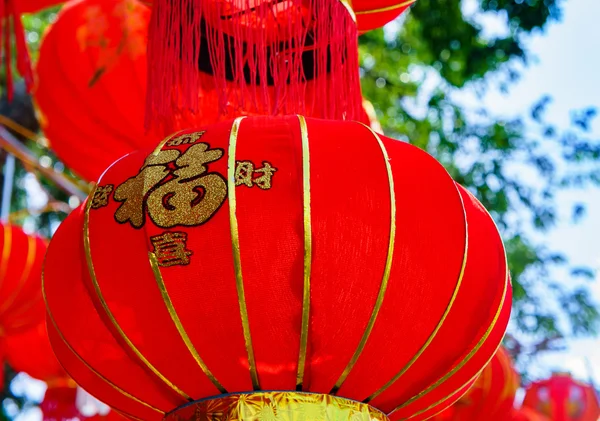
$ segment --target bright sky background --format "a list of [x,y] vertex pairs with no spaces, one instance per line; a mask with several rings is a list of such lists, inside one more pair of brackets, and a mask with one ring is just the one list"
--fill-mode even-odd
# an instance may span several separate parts
[[[538,59],[523,74],[519,83],[507,95],[491,92],[485,100],[488,110],[493,114],[512,116],[528,112],[532,104],[544,94],[550,94],[554,100],[548,111],[548,120],[556,122],[559,126],[566,127],[569,122],[570,111],[592,105],[600,108],[600,0],[565,0],[563,21],[551,25],[545,32],[532,37],[529,43],[530,52]],[[544,240],[550,248],[561,251],[569,256],[573,264],[593,267],[600,272],[600,188],[562,194],[558,199],[564,203],[562,218],[557,228],[550,232]],[[600,339],[570,340],[568,351],[545,355],[536,361],[532,369],[534,375],[542,377],[554,370],[569,370],[576,376],[587,380],[591,376],[586,368],[585,359],[589,359],[593,367],[596,384],[600,384]],[[575,226],[570,221],[571,203],[582,201],[587,204],[587,215]],[[37,399],[43,392],[43,385],[26,381],[15,384],[16,388],[26,387]],[[16,419],[20,421],[37,421],[41,419],[40,411],[34,410]],[[600,304],[600,279],[590,286],[596,300]],[[600,117],[594,123],[594,137],[600,140]],[[497,29],[492,18],[484,21],[491,32]],[[564,278],[563,282],[569,282],[569,278]]]
[[[487,108],[490,112],[510,116],[526,113],[532,104],[544,94],[549,94],[554,98],[547,114],[548,120],[564,128],[569,124],[570,110],[591,106],[600,107],[600,0],[566,0],[562,22],[551,25],[544,33],[532,38],[528,48],[537,58],[537,62],[524,71],[522,79],[507,95],[492,92],[486,99]],[[544,239],[549,248],[565,252],[575,265],[587,266],[596,269],[598,279],[590,286],[596,300],[600,304],[600,189],[587,189],[560,194],[558,201],[563,202],[561,220],[557,228],[551,231]],[[591,376],[585,362],[586,357],[590,360],[596,385],[600,384],[600,339],[569,340],[567,352],[545,354],[535,362],[532,372],[537,376],[544,376],[555,370],[569,370],[576,376],[587,380]],[[587,206],[587,216],[577,224],[572,224],[570,220],[571,205],[576,202],[584,202]],[[596,119],[593,128],[593,138],[600,139],[600,119]],[[560,279],[568,284],[569,278]]]

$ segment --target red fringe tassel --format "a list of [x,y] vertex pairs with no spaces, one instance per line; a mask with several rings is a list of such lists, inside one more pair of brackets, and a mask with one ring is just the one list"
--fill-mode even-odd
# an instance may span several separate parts
[[358,119],[361,114],[361,98],[358,64],[358,33],[354,18],[340,0],[154,0],[149,34],[148,55],[148,77],[146,127],[162,126],[167,131],[179,120],[190,114],[201,116],[203,107],[217,107],[223,117],[253,114],[269,115],[302,114],[329,119]]
[[33,72],[30,58],[26,43],[25,32],[21,21],[20,14],[16,8],[14,0],[0,0],[0,55],[5,73],[6,83],[6,93],[10,102],[13,97],[12,49],[13,43],[13,35],[16,49],[17,67],[18,72],[24,78],[28,91],[33,87]]

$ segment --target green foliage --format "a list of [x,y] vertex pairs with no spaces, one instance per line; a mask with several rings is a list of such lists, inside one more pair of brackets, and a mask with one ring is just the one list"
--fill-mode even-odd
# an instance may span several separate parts
[[[571,277],[586,280],[594,277],[588,268],[572,268],[566,257],[545,247],[538,239],[556,224],[558,210],[557,193],[565,189],[600,184],[600,141],[590,139],[590,123],[597,112],[591,107],[573,112],[571,126],[565,130],[548,123],[543,115],[551,99],[545,96],[532,106],[530,114],[513,119],[500,118],[481,106],[471,106],[460,100],[466,90],[479,99],[494,84],[506,92],[518,78],[515,63],[527,63],[528,55],[524,47],[526,36],[560,17],[560,2],[556,0],[480,0],[478,14],[497,13],[506,20],[506,33],[491,39],[485,38],[483,28],[470,17],[463,15],[460,0],[418,0],[397,32],[374,31],[360,38],[364,95],[373,102],[386,134],[408,141],[434,155],[458,182],[468,187],[491,212],[505,239],[514,290],[513,318],[517,329],[534,340],[595,333],[600,315],[583,282],[575,282],[576,287],[568,288],[554,278],[558,271],[568,270]],[[577,204],[573,210],[574,221],[584,215],[585,205]]]

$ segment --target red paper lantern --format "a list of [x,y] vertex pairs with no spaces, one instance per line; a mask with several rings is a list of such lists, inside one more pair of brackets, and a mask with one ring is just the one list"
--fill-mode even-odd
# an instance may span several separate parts
[[550,379],[534,383],[528,387],[524,401],[522,406],[531,408],[550,418],[554,421],[596,421],[600,415],[600,408],[596,392],[592,386],[587,384],[582,383],[572,378],[569,374],[561,373],[556,373]]
[[38,237],[26,235],[19,227],[0,223],[0,342],[12,336],[34,327],[44,319],[44,305],[41,292],[41,269],[46,247],[45,241]]
[[490,362],[484,369],[472,388],[454,405],[435,418],[436,421],[457,421],[461,420],[484,421],[510,421],[516,392],[520,381],[519,376],[514,368],[510,357],[505,349],[501,347]]
[[[329,409],[344,419],[359,411],[383,419],[416,418],[453,402],[464,392],[499,346],[510,314],[511,292],[503,246],[493,221],[478,201],[452,180],[442,166],[424,152],[405,143],[381,137],[360,123],[331,122],[294,116],[282,118],[244,118],[170,136],[153,152],[136,152],[116,162],[104,173],[86,206],[74,211],[58,230],[47,255],[45,277],[49,335],[55,351],[65,369],[85,389],[124,414],[147,420],[160,420],[171,410],[166,419],[187,419],[186,410],[197,414],[243,410],[278,411],[277,419],[286,419],[286,411],[303,405],[307,417]],[[211,398],[189,406],[189,400]]]

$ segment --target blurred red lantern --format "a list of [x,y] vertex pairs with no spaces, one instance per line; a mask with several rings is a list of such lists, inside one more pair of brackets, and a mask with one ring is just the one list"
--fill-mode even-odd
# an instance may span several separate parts
[[539,413],[530,408],[524,407],[518,410],[514,410],[512,414],[512,421],[550,421],[550,419]]
[[76,404],[77,384],[64,372],[53,352],[49,341],[45,323],[42,322],[35,328],[11,337],[6,340],[7,361],[14,370],[26,373],[32,377],[46,382],[48,386],[43,401],[40,405],[44,421],[65,420],[76,419],[80,414]]
[[19,227],[0,223],[0,343],[15,335],[34,327],[44,319],[44,305],[41,292],[41,269],[46,247],[45,241],[38,237],[26,235]]
[[30,88],[33,82],[33,73],[31,67],[30,57],[26,44],[25,34],[21,19],[21,14],[35,12],[62,2],[59,0],[0,0],[0,54],[3,58],[3,70],[5,70],[7,95],[10,101],[13,94],[13,77],[10,62],[12,55],[13,36],[16,50],[17,68],[19,72],[25,80],[27,87]]
[[550,418],[554,421],[596,421],[600,415],[600,408],[596,391],[591,385],[582,383],[572,378],[569,374],[563,373],[555,373],[550,379],[533,383],[527,389],[525,398],[523,403],[523,407],[531,408]]
[[491,421],[510,421],[516,392],[519,386],[519,375],[515,370],[508,352],[501,346],[490,362],[484,369],[472,388],[454,405],[435,418],[438,421],[480,420]]
[[15,371],[27,373],[31,377],[44,381],[48,387],[40,407],[42,411],[44,421],[63,421],[75,419],[100,420],[124,420],[122,416],[112,411],[105,415],[96,415],[92,417],[87,417],[82,414],[77,404],[77,396],[78,392],[77,385],[62,368],[55,356],[51,346],[46,328],[46,323],[42,322],[36,327],[6,339],[6,358],[9,364]]
[[149,9],[133,0],[80,0],[69,3],[62,9],[54,23],[44,37],[37,66],[37,81],[34,94],[41,113],[41,125],[54,151],[73,170],[88,180],[95,180],[110,163],[131,151],[149,144],[154,144],[161,138],[144,132],[143,117],[146,75],[146,57],[145,50]]
[[[40,111],[43,129],[57,155],[72,169],[87,180],[96,180],[107,167],[122,156],[135,150],[155,145],[163,137],[154,132],[146,132],[144,128],[144,100],[146,92],[146,55],[147,33],[151,10],[134,0],[78,0],[66,5],[43,39],[37,68],[36,101]],[[214,122],[219,119],[217,93],[206,94],[201,120],[206,124]],[[179,127],[196,126],[197,118],[191,116],[175,124]],[[236,110],[244,115],[259,112],[248,103],[248,110]],[[372,118],[364,110],[360,120],[370,124]]]
[[[511,292],[503,246],[493,221],[477,199],[455,184],[441,165],[424,152],[408,144],[381,137],[362,124],[306,119],[295,116],[282,118],[250,117],[177,134],[166,139],[155,152],[136,152],[116,162],[105,172],[86,205],[72,213],[55,235],[46,259],[45,284],[50,340],[64,368],[86,390],[124,414],[147,420],[160,420],[171,410],[166,419],[187,419],[186,411],[220,420],[213,412],[276,411],[285,419],[285,411],[304,405],[306,417],[316,419],[320,410],[348,409],[342,420],[360,410],[376,419],[392,419],[417,418],[458,399],[498,348],[510,314]],[[186,406],[190,400],[214,397],[224,392],[226,396]]]

